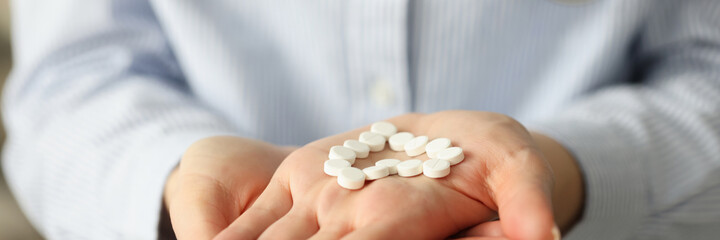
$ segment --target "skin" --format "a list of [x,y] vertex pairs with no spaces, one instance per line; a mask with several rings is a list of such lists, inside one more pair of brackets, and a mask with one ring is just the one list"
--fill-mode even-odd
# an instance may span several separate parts
[[[470,239],[554,239],[552,232],[556,220],[563,229],[569,229],[581,211],[583,194],[581,173],[571,156],[560,144],[542,135],[529,133],[519,122],[500,114],[471,111],[447,111],[428,115],[416,114],[404,115],[387,120],[402,130],[432,138],[443,137],[451,138],[453,145],[464,148],[465,160],[452,168],[450,176],[440,179],[432,179],[422,176],[403,178],[395,176],[369,182],[360,190],[347,190],[337,185],[336,178],[325,175],[321,167],[327,158],[327,149],[334,145],[341,145],[345,139],[355,139],[366,127],[315,141],[293,152],[282,163],[273,176],[268,186],[251,206],[246,209],[260,184],[249,194],[238,194],[246,197],[228,197],[222,194],[208,199],[203,198],[219,194],[212,190],[186,190],[183,204],[176,205],[175,211],[183,211],[178,206],[191,207],[195,204],[208,205],[199,212],[208,211],[215,214],[173,213],[173,201],[169,201],[171,216],[178,236],[192,236],[191,225],[204,222],[213,227],[197,237],[205,238],[218,231],[238,213],[243,213],[218,235],[215,239],[431,239],[446,238],[453,235]],[[236,164],[244,166],[208,173],[228,175],[210,181],[204,186],[227,185],[227,189],[245,190],[246,176],[233,181],[233,176],[244,176],[232,173],[248,166],[244,164]],[[356,165],[361,168],[372,165],[374,161],[385,158],[409,159],[404,153],[387,150],[371,154],[371,158],[357,160]],[[232,205],[228,199],[239,199],[239,207],[227,209],[224,205]],[[191,220],[183,220],[199,216],[202,218]],[[221,205],[210,200],[221,200]],[[201,198],[195,202],[186,199]]]
[[[556,179],[552,195],[555,220],[560,229],[564,232],[568,232],[579,219],[582,211],[584,200],[584,188],[582,174],[578,165],[568,151],[560,144],[556,141],[548,137],[538,133],[531,133],[535,141],[544,154],[550,165],[553,171],[554,177]],[[478,225],[467,230],[463,231],[456,235],[459,239],[506,239],[506,235],[503,234],[501,221],[490,221]]]
[[169,212],[172,226],[178,239],[211,239],[224,229],[248,207],[253,203],[267,185],[278,166],[283,160],[295,148],[281,147],[254,140],[228,136],[218,136],[199,140],[187,149],[178,167],[168,177],[164,193],[164,203]]

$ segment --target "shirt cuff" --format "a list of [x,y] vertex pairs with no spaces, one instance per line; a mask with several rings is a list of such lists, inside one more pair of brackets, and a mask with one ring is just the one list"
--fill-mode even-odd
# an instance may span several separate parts
[[632,234],[640,224],[646,212],[645,195],[647,186],[643,180],[643,167],[630,136],[620,129],[614,127],[608,122],[586,119],[578,120],[572,119],[541,123],[530,128],[558,141],[572,153],[583,172],[585,184],[585,202],[582,218],[563,239],[625,239]]
[[189,146],[196,141],[208,137],[222,135],[234,135],[235,132],[230,129],[225,130],[217,129],[202,130],[198,129],[186,132],[170,133],[153,139],[150,144],[144,146],[133,155],[134,159],[140,159],[143,166],[134,166],[130,173],[126,183],[130,188],[127,198],[129,208],[124,223],[123,232],[128,234],[127,239],[158,239],[158,233],[164,188],[167,178],[171,172],[178,164],[182,155]]

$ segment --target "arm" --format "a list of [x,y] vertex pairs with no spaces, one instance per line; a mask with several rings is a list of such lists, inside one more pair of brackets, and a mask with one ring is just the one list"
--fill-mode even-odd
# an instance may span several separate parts
[[684,238],[703,239],[718,235],[717,227],[720,223],[720,211],[717,200],[720,195],[720,124],[720,19],[718,13],[720,5],[717,1],[669,1],[665,8],[652,12],[642,33],[637,53],[639,85],[628,84],[609,87],[585,98],[554,118],[534,128],[560,142],[572,152],[584,172],[587,198],[582,219],[569,234],[570,239],[676,239]]
[[74,0],[54,1],[21,0],[13,2],[15,67],[4,96],[4,114],[9,136],[3,157],[5,170],[11,186],[30,219],[46,237],[65,239],[87,238],[94,239],[150,239],[156,236],[163,189],[167,176],[177,164],[180,156],[191,143],[206,136],[237,133],[233,126],[194,99],[192,91],[186,84],[150,5],[142,0],[104,0],[84,1]]

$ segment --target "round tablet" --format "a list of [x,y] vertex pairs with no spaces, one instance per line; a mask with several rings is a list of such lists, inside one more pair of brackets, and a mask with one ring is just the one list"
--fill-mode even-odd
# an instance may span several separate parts
[[356,156],[356,153],[352,149],[341,146],[334,146],[330,148],[330,150],[328,156],[329,159],[342,159],[346,160],[352,164],[354,164]]
[[378,152],[383,150],[384,149],[386,140],[385,137],[379,134],[371,132],[365,132],[361,133],[359,137],[359,141],[368,145],[370,149],[371,152]]
[[408,156],[417,156],[423,154],[425,151],[425,147],[428,141],[428,137],[426,136],[418,136],[409,141],[404,145],[404,149],[406,152]]
[[340,170],[351,166],[351,165],[348,161],[341,159],[331,159],[324,162],[324,172],[328,175],[333,176],[337,176]]
[[338,174],[337,181],[340,186],[347,189],[354,190],[362,188],[364,185],[365,179],[365,175],[362,170],[352,167],[346,167],[348,168],[341,169]]
[[391,123],[387,122],[377,122],[371,125],[371,132],[379,134],[387,138],[388,137],[392,136],[393,134],[397,133],[397,127]]
[[397,168],[398,175],[404,177],[410,177],[418,175],[422,173],[423,162],[421,160],[415,159],[410,159],[412,160],[407,160],[400,163],[396,166]]
[[451,147],[446,149],[442,150],[436,154],[436,158],[448,161],[452,165],[458,164],[464,160],[464,156],[463,151],[460,147]]
[[394,151],[404,151],[404,148],[405,144],[414,138],[414,134],[407,132],[400,132],[389,137],[388,141],[390,148]]
[[356,140],[346,140],[343,145],[343,146],[352,150],[356,153],[356,158],[364,158],[368,157],[370,149],[368,145],[364,143],[362,143]]
[[432,160],[428,160],[423,163],[423,174],[428,177],[433,178],[441,178],[447,176],[450,172],[450,164],[448,161],[439,159],[430,159]]
[[374,180],[378,179],[383,178],[389,175],[389,171],[388,167],[383,166],[379,166],[375,166],[367,167],[362,170],[365,175],[367,180]]
[[437,153],[451,146],[451,140],[447,138],[438,138],[431,141],[426,145],[425,150],[429,158],[435,158]]
[[396,167],[401,161],[397,159],[382,159],[384,160],[380,160],[375,163],[376,166],[382,166],[387,167],[390,175],[399,173],[398,172]]

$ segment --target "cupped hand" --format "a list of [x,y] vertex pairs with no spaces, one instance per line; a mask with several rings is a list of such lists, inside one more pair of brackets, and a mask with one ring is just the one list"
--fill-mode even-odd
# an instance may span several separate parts
[[[494,113],[467,111],[448,111],[428,115],[410,114],[386,120],[398,126],[399,131],[408,131],[417,136],[424,135],[431,139],[442,137],[450,138],[454,145],[464,149],[465,160],[452,168],[449,176],[439,179],[432,179],[421,175],[409,178],[394,176],[367,182],[364,188],[350,191],[339,186],[335,177],[328,176],[322,171],[330,146],[341,145],[345,139],[356,139],[367,127],[318,140],[295,151],[283,162],[267,188],[252,206],[215,239],[419,239],[438,239],[448,237],[464,229],[499,218],[502,229],[501,236],[513,239],[553,239],[552,231],[554,224],[551,199],[553,176],[550,166],[525,128],[512,118]],[[387,146],[384,151],[370,154],[369,158],[356,160],[355,166],[361,168],[373,165],[374,161],[386,158],[411,159],[403,152],[393,152]]]
[[200,140],[191,145],[184,154],[178,168],[169,176],[164,193],[164,200],[167,207],[175,234],[178,239],[211,239],[241,214],[263,191],[280,163],[293,149],[286,147],[280,147],[259,141],[229,136],[218,136]]

